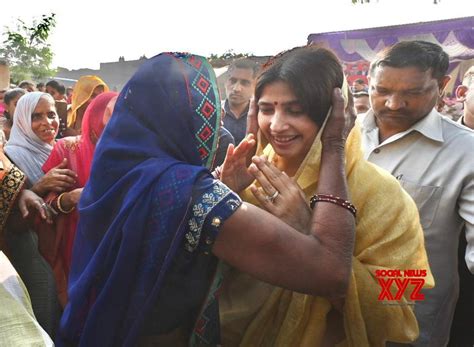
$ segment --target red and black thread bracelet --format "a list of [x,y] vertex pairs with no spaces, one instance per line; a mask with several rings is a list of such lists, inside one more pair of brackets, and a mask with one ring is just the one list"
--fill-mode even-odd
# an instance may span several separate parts
[[310,206],[313,210],[315,205],[318,202],[327,202],[335,204],[340,206],[350,211],[354,216],[355,218],[357,211],[357,210],[353,204],[351,202],[341,198],[333,195],[321,194],[314,194],[310,199]]

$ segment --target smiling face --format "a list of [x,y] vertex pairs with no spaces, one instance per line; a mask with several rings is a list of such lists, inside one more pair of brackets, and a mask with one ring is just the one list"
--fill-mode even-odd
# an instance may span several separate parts
[[47,98],[41,97],[38,102],[31,116],[31,128],[38,138],[44,142],[52,145],[57,134],[59,125],[59,121],[54,104]]
[[292,163],[292,171],[295,171],[303,160],[310,149],[318,132],[319,128],[315,122],[313,122],[305,111],[288,83],[281,81],[276,81],[265,86],[258,102],[259,109],[258,116],[258,123],[261,130],[278,155],[285,160]]

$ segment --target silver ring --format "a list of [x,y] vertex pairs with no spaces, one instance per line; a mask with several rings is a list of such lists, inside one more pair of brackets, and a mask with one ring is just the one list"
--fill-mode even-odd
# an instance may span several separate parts
[[47,208],[47,205],[44,201],[42,204],[41,202],[41,207]]
[[273,204],[273,202],[279,194],[279,191],[278,190],[274,190],[276,191],[270,196],[267,195],[265,198],[266,200],[272,202]]

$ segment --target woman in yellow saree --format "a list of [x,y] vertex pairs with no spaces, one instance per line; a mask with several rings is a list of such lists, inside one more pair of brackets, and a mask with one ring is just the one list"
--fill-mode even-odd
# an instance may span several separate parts
[[[425,288],[433,287],[434,281],[430,271],[425,251],[423,234],[415,204],[392,176],[363,159],[360,140],[360,131],[357,125],[349,135],[346,144],[346,170],[351,200],[357,209],[355,245],[348,291],[344,298],[332,297],[313,297],[265,284],[232,269],[226,270],[219,303],[223,346],[384,346],[387,341],[404,343],[416,340],[418,333],[418,326],[413,311],[413,302],[410,298],[411,286],[400,300],[392,302],[378,300],[382,289],[375,275],[377,270],[426,270]],[[330,91],[335,87],[342,87],[344,78],[342,68],[335,55],[325,49],[311,46],[294,49],[275,58],[258,78],[255,97],[258,108],[259,141],[256,155],[266,154],[268,161],[256,158],[248,170],[258,181],[240,194],[243,200],[259,205],[302,230],[310,213],[309,200],[316,192],[321,154],[321,142],[317,134],[321,132],[330,107]],[[224,162],[223,177],[227,174]],[[392,291],[396,293],[394,283]]]

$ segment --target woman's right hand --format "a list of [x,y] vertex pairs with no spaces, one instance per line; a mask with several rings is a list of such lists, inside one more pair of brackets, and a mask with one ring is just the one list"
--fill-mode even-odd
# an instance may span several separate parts
[[60,164],[53,168],[49,171],[41,178],[35,183],[31,189],[33,191],[40,196],[45,196],[49,192],[55,192],[60,193],[66,191],[74,186],[75,182],[76,184],[77,174],[73,171],[67,168],[67,159],[65,158]]
[[254,179],[247,169],[247,158],[251,152],[253,154],[256,143],[253,133],[246,136],[236,148],[231,143],[228,148],[224,162],[220,168],[221,173],[220,176],[220,180],[232,190],[237,193],[243,190],[251,184]]
[[253,185],[250,188],[255,197],[263,208],[297,230],[308,235],[312,212],[306,201],[305,194],[296,182],[285,173],[281,171],[264,157],[255,156],[253,159],[253,164],[249,166],[249,171],[261,185],[261,189]]
[[30,190],[25,189],[20,192],[18,199],[18,205],[21,212],[23,218],[27,218],[31,212],[35,211],[39,213],[42,219],[45,220],[48,224],[52,224],[53,220],[53,215],[57,213],[47,204],[43,200],[43,199],[36,194]]

